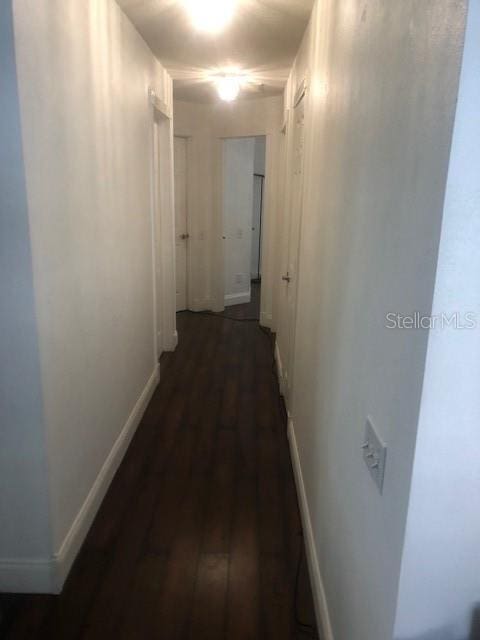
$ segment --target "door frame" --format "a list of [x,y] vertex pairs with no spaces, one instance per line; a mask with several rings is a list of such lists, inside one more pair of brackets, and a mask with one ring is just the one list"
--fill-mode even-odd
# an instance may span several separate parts
[[272,175],[271,169],[279,135],[263,130],[254,130],[250,133],[235,134],[216,137],[214,141],[214,201],[213,222],[215,231],[213,257],[214,264],[212,290],[212,307],[215,312],[224,312],[225,270],[225,247],[223,230],[224,184],[223,159],[223,140],[234,139],[264,137],[266,142],[265,151],[265,177],[264,181],[261,250],[261,261],[262,283],[260,306],[260,324],[267,327],[271,326],[271,314],[264,312],[262,301],[267,288],[273,289],[272,273],[266,268],[274,249],[270,246],[274,241],[270,217],[272,213],[270,209],[268,196]]
[[[190,250],[193,233],[191,226],[189,211],[189,206],[191,195],[191,186],[189,166],[191,166],[192,148],[191,136],[181,134],[174,132],[173,138],[180,138],[185,140],[185,160],[186,166],[185,187],[186,217],[186,232],[189,236],[186,246],[186,289],[185,293],[186,301],[186,310],[192,309],[192,303],[190,293],[190,282],[193,275],[191,268]],[[176,214],[174,209],[174,239],[176,248]],[[175,173],[174,180],[175,181]]]
[[156,95],[154,89],[149,89],[149,101],[151,117],[151,222],[152,248],[153,306],[154,348],[154,362],[157,364],[163,351],[174,351],[178,342],[178,336],[176,328],[175,246],[174,189],[173,143],[173,126],[171,108]]
[[293,411],[292,401],[293,397],[295,360],[296,324],[298,305],[298,287],[301,264],[300,253],[302,233],[305,192],[305,168],[307,160],[307,136],[303,147],[302,162],[302,183],[301,187],[302,203],[299,211],[296,265],[294,276],[295,281],[294,302],[290,308],[289,290],[290,284],[284,277],[291,278],[290,267],[290,254],[292,246],[292,226],[294,187],[293,172],[294,168],[296,108],[303,102],[305,122],[304,128],[308,128],[309,108],[309,74],[308,69],[298,84],[285,113],[285,118],[281,132],[284,137],[282,174],[284,178],[284,206],[282,221],[287,231],[282,243],[280,258],[278,262],[279,271],[275,274],[278,279],[278,327],[275,345],[275,356],[281,393],[284,397],[287,411],[290,416]]

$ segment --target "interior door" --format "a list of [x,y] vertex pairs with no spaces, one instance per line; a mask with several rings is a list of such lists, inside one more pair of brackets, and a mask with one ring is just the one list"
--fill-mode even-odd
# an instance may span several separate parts
[[187,276],[188,242],[187,197],[187,139],[175,136],[174,141],[174,172],[175,196],[176,266],[176,310],[181,311],[187,309]]
[[295,330],[297,301],[298,271],[300,240],[300,234],[303,204],[304,164],[305,129],[305,100],[303,96],[294,108],[293,152],[292,175],[291,208],[288,248],[288,272],[283,276],[286,284],[287,314],[287,320],[286,377],[286,385],[285,392],[288,407],[290,403],[293,380],[293,369],[295,342]]

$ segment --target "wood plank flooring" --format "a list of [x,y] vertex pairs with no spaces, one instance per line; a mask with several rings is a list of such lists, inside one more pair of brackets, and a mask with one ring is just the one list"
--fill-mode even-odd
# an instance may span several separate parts
[[[309,625],[314,625],[313,605],[304,560],[299,564],[304,546],[286,435],[286,419],[274,373],[271,338],[254,322],[239,322],[224,317],[185,312],[178,315],[179,345],[176,352],[162,358],[162,380],[110,488],[61,596],[0,596],[0,636],[9,640],[92,640],[96,639],[221,640],[283,640],[318,637]],[[258,290],[254,290],[253,303],[226,309],[227,316],[251,318],[258,312]]]

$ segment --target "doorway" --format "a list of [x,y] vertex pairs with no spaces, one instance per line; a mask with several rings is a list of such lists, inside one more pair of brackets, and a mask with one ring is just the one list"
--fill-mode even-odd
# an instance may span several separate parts
[[259,300],[260,294],[261,270],[262,218],[263,214],[266,142],[265,135],[256,137],[228,138],[223,140],[223,224],[225,285],[224,296],[224,305],[228,307],[252,302],[252,297]]
[[176,136],[174,138],[174,173],[175,195],[175,239],[176,261],[176,311],[182,311],[187,309],[188,265],[188,243],[189,239],[188,226],[187,174],[187,138]]

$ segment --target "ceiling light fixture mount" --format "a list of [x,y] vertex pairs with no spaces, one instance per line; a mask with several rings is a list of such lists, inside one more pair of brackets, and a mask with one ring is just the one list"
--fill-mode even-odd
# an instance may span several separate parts
[[195,28],[201,31],[213,34],[218,33],[228,25],[232,19],[235,12],[238,0],[182,0],[185,7]]

